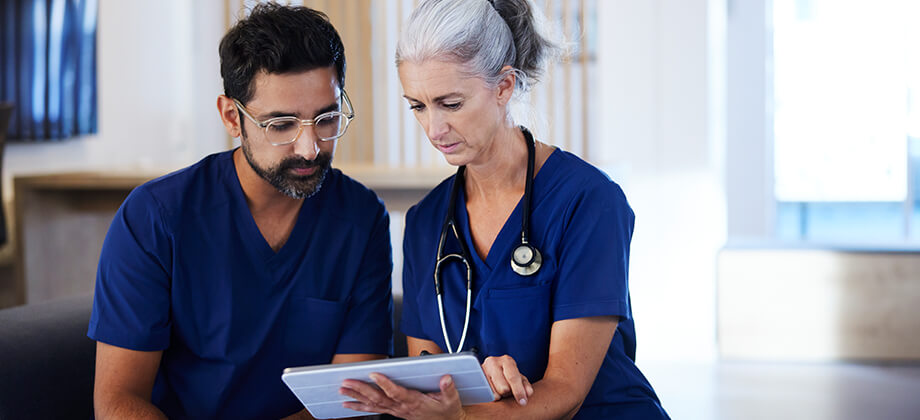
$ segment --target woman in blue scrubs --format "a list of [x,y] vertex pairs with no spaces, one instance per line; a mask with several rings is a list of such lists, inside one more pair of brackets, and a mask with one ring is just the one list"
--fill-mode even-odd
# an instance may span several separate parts
[[427,0],[413,12],[397,46],[397,64],[405,98],[431,142],[459,172],[443,182],[407,213],[404,249],[402,330],[408,337],[409,355],[474,350],[484,359],[483,369],[496,395],[496,402],[462,407],[450,376],[441,379],[441,392],[426,394],[400,387],[381,375],[371,375],[379,388],[357,381],[345,381],[341,392],[358,400],[344,405],[357,410],[388,413],[402,418],[502,418],[657,419],[668,418],[651,386],[634,364],[636,345],[627,280],[629,248],[635,218],[620,187],[600,171],[574,155],[537,140],[510,119],[509,102],[538,77],[543,63],[555,48],[540,32],[529,0]]

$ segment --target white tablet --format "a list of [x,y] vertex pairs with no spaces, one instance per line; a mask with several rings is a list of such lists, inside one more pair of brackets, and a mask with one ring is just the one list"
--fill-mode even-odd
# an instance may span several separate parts
[[313,416],[318,419],[351,417],[365,415],[370,413],[351,410],[343,407],[343,402],[355,400],[337,392],[345,379],[354,379],[372,383],[368,374],[376,372],[384,375],[400,386],[424,392],[438,392],[440,378],[446,374],[451,374],[458,390],[463,406],[493,401],[493,393],[477,359],[471,351],[452,354],[441,354],[387,359],[343,364],[332,364],[292,368],[285,369],[281,377],[284,382]]

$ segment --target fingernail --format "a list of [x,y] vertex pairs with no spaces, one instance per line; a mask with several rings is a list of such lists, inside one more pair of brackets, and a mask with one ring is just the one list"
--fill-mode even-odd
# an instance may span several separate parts
[[522,406],[525,406],[527,403],[527,399],[525,398],[523,398],[519,400],[519,404]]
[[452,384],[452,377],[448,376],[445,381],[445,384],[448,386]]

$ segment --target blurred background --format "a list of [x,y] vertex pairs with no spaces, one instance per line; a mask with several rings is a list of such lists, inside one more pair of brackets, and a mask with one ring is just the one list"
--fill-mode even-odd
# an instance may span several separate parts
[[[571,43],[570,53],[549,71],[516,112],[540,140],[573,152],[607,172],[624,189],[636,215],[629,279],[638,338],[638,361],[673,418],[727,419],[742,418],[920,418],[920,215],[920,2],[911,0],[535,0],[557,33]],[[32,304],[91,292],[102,239],[117,206],[133,186],[239,144],[222,130],[215,100],[222,93],[217,46],[224,32],[256,2],[236,0],[1,0],[0,100],[12,108],[2,152],[2,194],[5,211],[4,245],[0,249],[0,307]],[[405,210],[452,170],[428,143],[402,98],[393,59],[399,29],[417,0],[292,0],[326,12],[344,39],[348,64],[346,87],[359,115],[338,146],[335,165],[376,190],[391,211],[395,258],[394,289],[400,294],[402,219]]]

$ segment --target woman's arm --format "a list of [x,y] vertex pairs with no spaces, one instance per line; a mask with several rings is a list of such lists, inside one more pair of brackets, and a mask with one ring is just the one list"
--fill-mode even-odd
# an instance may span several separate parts
[[468,418],[477,419],[501,418],[507,420],[519,418],[526,419],[544,419],[571,418],[578,410],[593,384],[613,337],[619,320],[612,316],[599,317],[577,318],[554,322],[552,327],[547,368],[542,379],[533,384],[534,391],[526,406],[521,406],[513,400],[503,400],[493,403],[468,406],[464,411]]
[[[374,376],[380,389],[358,381],[347,380],[342,393],[360,401],[344,404],[349,408],[366,411],[383,411],[406,419],[425,418],[471,419],[546,419],[571,418],[577,412],[593,383],[616,330],[618,319],[612,316],[569,319],[555,322],[552,326],[548,362],[544,377],[533,385],[534,391],[525,406],[511,399],[459,408],[459,397],[452,381],[442,380],[440,393],[425,394],[400,387],[384,377]],[[417,350],[426,343],[410,342],[410,350]]]
[[407,339],[408,356],[419,356],[423,350],[431,354],[438,354],[443,353],[443,350],[434,342],[430,340],[422,339],[409,336]]

